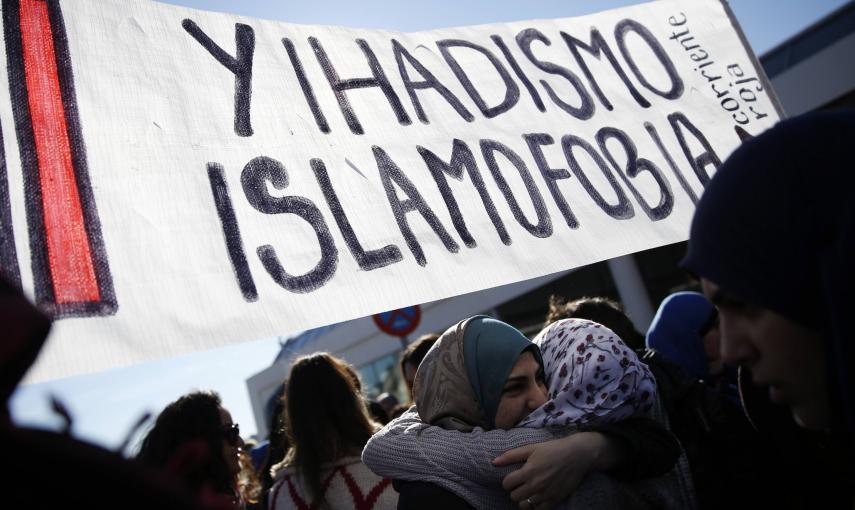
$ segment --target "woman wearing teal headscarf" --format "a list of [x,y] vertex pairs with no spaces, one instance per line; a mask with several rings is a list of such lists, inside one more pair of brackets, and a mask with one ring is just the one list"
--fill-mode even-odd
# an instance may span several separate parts
[[[538,338],[549,345],[554,387],[547,393],[543,375],[544,364],[539,347],[511,326],[483,315],[463,320],[446,331],[428,353],[417,370],[413,390],[416,406],[374,436],[363,451],[363,462],[376,472],[390,477],[431,483],[455,494],[473,508],[552,508],[574,488],[571,508],[645,508],[633,490],[601,473],[617,467],[625,476],[631,469],[642,469],[624,478],[643,478],[667,472],[680,450],[669,433],[653,425],[641,425],[631,433],[618,424],[556,440],[568,432],[567,428],[544,427],[541,423],[514,429],[533,411],[562,414],[560,420],[583,408],[559,409],[566,396],[573,375],[560,368],[581,356],[574,374],[579,375],[582,366],[592,369],[582,379],[594,377],[595,367],[581,344],[591,345],[602,340],[586,339],[592,333],[600,337],[607,332],[617,345],[624,345],[606,328],[588,321],[566,322]],[[522,496],[519,506],[502,487],[503,480],[520,466],[498,467],[492,460],[514,449],[551,441],[538,455],[556,456],[546,463],[562,467],[558,479],[540,472],[537,478],[555,480],[561,488],[548,487]],[[402,490],[398,508],[431,508],[433,493],[425,492],[413,507],[406,490]],[[576,417],[577,424],[597,417],[593,409],[585,409],[584,416]],[[627,371],[620,363],[609,372],[612,377]],[[571,346],[570,335],[581,339]],[[443,508],[455,508],[444,501]],[[554,490],[565,495],[549,495]],[[603,411],[608,406],[596,405]]]
[[[520,419],[541,405],[547,398],[542,376],[543,363],[539,349],[519,331],[506,323],[484,316],[476,316],[459,323],[444,333],[422,361],[415,378],[413,391],[415,402],[423,421],[449,429],[467,431],[480,427],[487,430],[497,428],[496,419],[506,382],[517,363],[527,354],[536,364],[536,368],[520,375],[519,383],[524,386],[524,392],[519,395],[528,410]],[[506,423],[514,417],[500,417],[499,428],[511,428],[518,420]]]

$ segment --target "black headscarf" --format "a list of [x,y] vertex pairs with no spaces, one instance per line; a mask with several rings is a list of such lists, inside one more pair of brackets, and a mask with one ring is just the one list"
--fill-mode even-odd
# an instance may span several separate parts
[[855,351],[855,323],[851,319],[855,311],[855,111],[806,115],[782,122],[736,150],[710,181],[699,203],[692,223],[687,255],[681,265],[698,276],[705,277],[730,293],[750,303],[765,307],[822,334],[826,341],[833,410],[843,424],[842,432],[852,454],[855,450]]

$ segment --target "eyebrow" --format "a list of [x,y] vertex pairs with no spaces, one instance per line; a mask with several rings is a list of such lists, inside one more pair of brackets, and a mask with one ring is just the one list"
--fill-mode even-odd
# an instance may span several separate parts
[[527,375],[521,375],[513,376],[513,375],[509,377],[508,378],[505,383],[505,386],[507,386],[514,383],[523,382],[528,378]]

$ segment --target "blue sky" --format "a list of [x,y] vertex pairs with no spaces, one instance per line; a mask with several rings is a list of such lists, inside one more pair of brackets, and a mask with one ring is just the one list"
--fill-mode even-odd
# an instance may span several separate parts
[[[278,351],[277,339],[267,339],[123,369],[21,387],[14,396],[10,407],[16,422],[23,425],[56,428],[60,423],[49,410],[49,395],[56,395],[66,404],[75,419],[74,435],[112,448],[119,444],[132,424],[146,411],[157,412],[167,403],[195,388],[209,388],[219,391],[245,436],[256,432],[244,379],[268,366]],[[447,27],[541,18],[570,17],[638,3],[630,0],[533,0],[525,2],[498,0],[440,0],[420,3],[382,0],[289,2],[280,1],[172,0],[166,2],[191,7],[296,23],[416,31]],[[731,5],[756,53],[760,55],[845,3],[841,0],[731,0]]]
[[[418,3],[405,1],[373,0],[352,1],[336,0],[299,1],[247,0],[236,2],[229,0],[172,0],[164,2],[196,8],[303,24],[335,25],[359,28],[378,28],[405,31],[417,31],[448,27],[545,18],[571,17],[641,3],[639,0],[495,0],[432,0]],[[755,51],[759,55],[845,3],[845,0],[730,0],[730,4]]]

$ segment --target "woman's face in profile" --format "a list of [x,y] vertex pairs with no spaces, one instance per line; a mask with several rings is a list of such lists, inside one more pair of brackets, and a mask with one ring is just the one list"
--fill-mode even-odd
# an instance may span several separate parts
[[721,359],[726,363],[750,368],[755,385],[768,386],[771,401],[789,406],[796,421],[802,427],[815,430],[825,430],[830,424],[830,409],[827,384],[827,373],[824,343],[820,334],[766,308],[742,301],[722,290],[713,282],[707,279],[701,279],[704,292],[719,311],[721,340],[720,347]]
[[239,455],[241,448],[244,444],[239,434],[237,434],[234,441],[231,440],[229,431],[234,425],[230,413],[225,409],[221,407],[220,412],[221,421],[223,433],[223,453],[224,459],[232,474],[236,474],[241,471]]
[[545,403],[547,399],[547,391],[542,367],[530,352],[524,352],[518,359],[504,385],[501,398],[494,421],[495,428],[506,430],[512,428],[536,409]]

